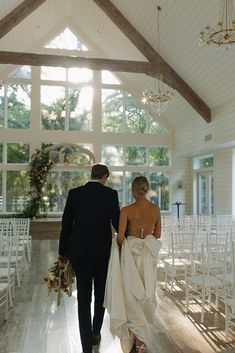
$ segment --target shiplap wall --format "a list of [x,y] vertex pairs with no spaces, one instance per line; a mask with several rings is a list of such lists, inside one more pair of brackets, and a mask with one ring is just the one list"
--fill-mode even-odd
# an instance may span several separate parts
[[[172,164],[171,181],[170,179],[171,187],[171,192],[172,198],[171,197],[172,204],[178,201],[187,204],[180,206],[180,218],[186,214],[192,214],[192,177],[191,158],[187,157],[181,157],[173,156],[172,160]],[[176,206],[171,204],[171,211],[170,215],[175,216],[177,215]],[[182,183],[182,189],[178,189],[177,185],[180,180]]]
[[215,192],[215,215],[224,214],[232,214],[232,204],[233,200],[232,199],[233,195],[232,191],[233,167],[233,148],[225,148],[219,149],[214,151],[214,170]]

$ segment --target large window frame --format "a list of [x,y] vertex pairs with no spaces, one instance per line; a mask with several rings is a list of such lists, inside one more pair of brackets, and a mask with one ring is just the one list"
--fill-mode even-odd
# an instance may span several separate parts
[[[29,127],[23,131],[23,140],[30,144],[30,156],[34,152],[36,148],[40,149],[43,142],[50,141],[54,141],[55,143],[68,142],[78,143],[80,145],[91,144],[95,147],[93,151],[97,162],[100,162],[102,158],[102,145],[113,143],[117,145],[128,146],[134,145],[145,146],[148,148],[158,146],[156,143],[156,137],[160,142],[159,146],[166,147],[170,147],[169,143],[163,144],[166,138],[167,132],[163,136],[150,133],[145,133],[141,134],[137,133],[125,132],[114,134],[102,131],[102,89],[118,89],[124,92],[130,92],[121,82],[112,84],[102,83],[102,71],[93,71],[93,77],[92,82],[77,83],[65,81],[47,80],[41,78],[40,67],[31,67],[31,77],[27,78],[21,77],[14,77],[9,74],[9,79],[4,82],[7,84],[30,84],[32,89],[31,96],[31,106],[32,108]],[[45,130],[41,129],[41,107],[40,92],[41,86],[46,86],[55,87],[59,86],[64,87],[67,93],[70,87],[75,88],[81,88],[91,86],[96,93],[93,97],[92,104],[92,128],[88,131],[83,131],[69,130],[69,121],[68,96],[65,95],[65,130]],[[7,203],[6,197],[7,193],[7,172],[12,171],[26,171],[28,168],[28,164],[6,163],[6,144],[12,142],[18,142],[20,138],[16,139],[15,136],[23,130],[14,128],[8,129],[6,123],[6,118],[4,118],[5,124],[0,130],[0,135],[2,132],[3,150],[3,159],[1,164],[2,198],[2,209],[0,206],[0,212],[6,213],[7,209],[6,205]],[[143,172],[148,177],[153,173],[159,173],[160,172],[169,174],[169,186],[170,188],[171,168],[171,163],[167,166],[159,166],[139,165],[133,166],[127,164],[124,155],[124,164],[120,166],[109,165],[110,172],[121,172],[125,177],[123,180],[121,206],[126,205],[126,196],[127,192],[126,179],[127,174],[133,172]],[[51,171],[64,172],[64,166],[56,166]],[[68,78],[68,69],[66,69],[66,78]],[[170,205],[166,213],[171,211]],[[169,194],[171,198],[171,192],[169,189]],[[148,152],[146,158],[148,161]],[[65,170],[69,169],[68,165]]]

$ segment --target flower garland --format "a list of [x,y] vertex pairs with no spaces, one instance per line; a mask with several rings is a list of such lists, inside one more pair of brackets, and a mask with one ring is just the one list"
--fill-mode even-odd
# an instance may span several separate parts
[[45,148],[40,149],[42,150],[37,149],[33,155],[32,155],[28,173],[30,190],[29,194],[30,198],[27,208],[23,211],[23,216],[32,218],[38,216],[40,207],[43,203],[42,193],[42,189],[46,182],[47,176],[50,170],[51,170],[55,163],[50,157],[50,151]]

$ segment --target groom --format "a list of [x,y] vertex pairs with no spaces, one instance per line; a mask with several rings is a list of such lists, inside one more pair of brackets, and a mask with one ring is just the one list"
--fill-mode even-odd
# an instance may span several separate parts
[[[117,232],[118,228],[119,216],[120,211],[117,191],[105,186],[105,184],[109,176],[109,171],[106,165],[100,164],[96,164],[92,166],[91,175],[91,180],[84,185],[71,190],[69,192],[62,219],[62,228],[60,236],[59,249],[59,255],[62,256],[66,255],[70,260],[76,276],[77,286],[78,313],[80,334],[83,351],[83,353],[92,353],[92,346],[99,344],[101,337],[100,332],[103,320],[104,314],[103,302],[104,298],[105,287],[112,237],[111,223]],[[91,317],[92,282],[94,287],[94,312],[93,321]]]

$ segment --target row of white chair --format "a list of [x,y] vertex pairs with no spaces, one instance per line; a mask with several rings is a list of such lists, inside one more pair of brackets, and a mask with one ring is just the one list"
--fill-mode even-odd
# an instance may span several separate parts
[[30,223],[30,219],[20,219],[11,218],[7,219],[0,219],[0,307],[5,306],[5,318],[7,321],[8,315],[8,308],[13,306],[13,300],[15,296],[15,281],[20,288],[21,284],[21,279],[26,268],[27,261],[31,262],[31,237],[29,233]]
[[226,340],[228,340],[229,325],[233,325],[235,317],[235,245],[234,241],[235,239],[234,232],[230,227],[230,232],[227,232],[227,228],[215,227],[211,233],[206,230],[183,229],[175,226],[172,228],[165,227],[162,236],[162,240],[164,245],[160,257],[165,274],[165,286],[170,286],[170,292],[172,293],[178,278],[185,287],[186,301],[186,314],[189,310],[191,299],[195,299],[201,303],[201,324],[204,320],[205,304],[207,299],[210,309],[212,294],[215,299],[215,304],[218,308],[219,300],[222,299],[225,304],[226,332]]

